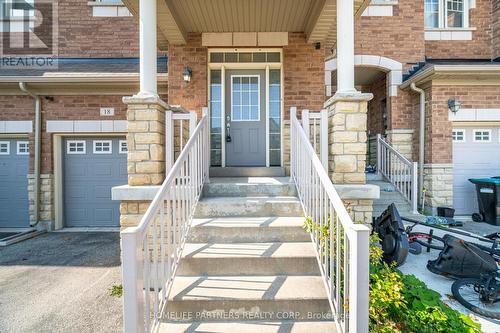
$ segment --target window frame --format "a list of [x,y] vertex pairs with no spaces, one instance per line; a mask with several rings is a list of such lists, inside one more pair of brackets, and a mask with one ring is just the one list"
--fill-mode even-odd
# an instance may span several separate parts
[[[17,141],[16,144],[16,154],[19,155],[29,155],[29,141]],[[27,151],[25,152],[20,152],[21,145],[26,145]]]
[[[119,140],[119,154],[127,154],[128,152],[128,144],[127,140]],[[123,150],[123,148],[122,144],[125,143],[125,146],[126,150]]]
[[10,141],[0,141],[0,146],[4,144],[6,144],[7,150],[6,152],[2,152],[0,148],[0,155],[10,155]]
[[470,1],[468,0],[463,0],[463,23],[461,27],[449,27],[447,19],[448,15],[448,1],[455,1],[453,0],[439,0],[438,19],[438,27],[425,26],[425,19],[426,13],[425,9],[427,0],[424,0],[424,28],[427,29],[466,29],[470,27],[469,19]]
[[[452,132],[452,141],[455,143],[462,143],[466,142],[466,130],[464,129],[453,129]],[[462,132],[462,140],[456,140],[455,136],[455,132]]]
[[[84,140],[67,140],[66,143],[66,154],[71,155],[85,155],[86,153],[86,141]],[[78,151],[77,149],[79,148],[76,146],[75,145],[76,151],[73,151],[75,152],[70,151],[70,147],[71,143],[75,143],[77,146],[79,143],[83,143],[83,151]]]
[[[490,129],[473,129],[473,142],[482,143],[488,143],[492,142],[492,130]],[[477,140],[476,136],[476,132],[488,132],[488,140]]]
[[[261,92],[260,79],[260,75],[256,74],[248,74],[250,75],[242,74],[235,74],[230,76],[230,102],[231,118],[231,122],[261,122]],[[235,120],[233,110],[234,112],[233,105],[234,107],[233,100],[233,82],[234,78],[252,78],[257,77],[257,115],[258,115],[257,119],[243,119]],[[241,103],[242,99],[242,95],[240,90],[240,107],[244,105]],[[254,91],[250,90],[245,93],[249,93],[249,102],[250,100],[250,93]],[[251,111],[249,108],[249,115],[251,115]],[[251,107],[251,103],[247,106]],[[243,113],[241,110],[241,116]]]
[[[112,148],[113,144],[112,140],[93,140],[93,145],[92,143],[93,149],[93,154],[112,154],[113,149]],[[109,151],[103,151],[105,150],[97,151],[96,148],[96,144],[99,143],[103,144],[105,143],[109,144]],[[102,145],[101,148],[104,148],[104,145]]]

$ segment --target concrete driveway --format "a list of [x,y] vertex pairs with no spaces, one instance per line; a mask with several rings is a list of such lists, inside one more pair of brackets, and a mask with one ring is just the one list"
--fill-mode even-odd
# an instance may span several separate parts
[[121,284],[119,233],[58,232],[46,234],[0,249],[0,332],[122,332],[122,298],[110,296],[109,289],[115,284]]

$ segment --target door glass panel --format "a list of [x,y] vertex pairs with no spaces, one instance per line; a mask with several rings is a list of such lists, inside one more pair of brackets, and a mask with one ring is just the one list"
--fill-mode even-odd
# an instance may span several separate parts
[[260,121],[259,92],[259,76],[246,76],[232,76],[232,81],[231,86],[232,90],[231,97],[231,121]]
[[222,132],[221,128],[222,124],[222,95],[221,74],[221,70],[211,70],[210,77],[210,115],[211,137],[211,166],[221,166],[221,138]]
[[269,71],[269,144],[269,156],[270,166],[281,166],[281,73],[279,69],[274,69]]

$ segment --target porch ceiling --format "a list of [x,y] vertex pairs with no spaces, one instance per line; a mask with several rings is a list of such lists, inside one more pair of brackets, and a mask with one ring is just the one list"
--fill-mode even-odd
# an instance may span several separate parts
[[[162,50],[169,44],[186,44],[186,35],[190,32],[202,33],[207,32],[305,32],[309,43],[321,42],[328,46],[335,44],[336,36],[336,0],[158,0],[157,7],[159,37],[158,44]],[[138,16],[138,8],[139,0],[122,0],[134,16]],[[370,0],[354,0],[355,10],[355,15],[359,17]]]

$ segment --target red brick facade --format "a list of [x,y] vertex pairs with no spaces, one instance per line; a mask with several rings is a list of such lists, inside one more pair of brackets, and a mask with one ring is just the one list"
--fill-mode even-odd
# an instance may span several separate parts
[[87,5],[87,1],[77,0],[60,0],[58,3],[58,26],[59,30],[58,53],[58,57],[137,57],[139,46],[139,26],[136,18],[132,17],[93,17],[92,12],[92,6]]
[[491,59],[491,52],[492,38],[491,31],[491,24],[493,16],[491,10],[491,0],[476,0],[476,8],[469,10],[470,16],[469,20],[470,27],[475,29],[472,33],[472,40],[456,41],[426,41],[425,45],[426,57],[433,59]]
[[499,58],[500,56],[500,0],[492,0],[492,31],[493,37],[492,42],[493,58]]

